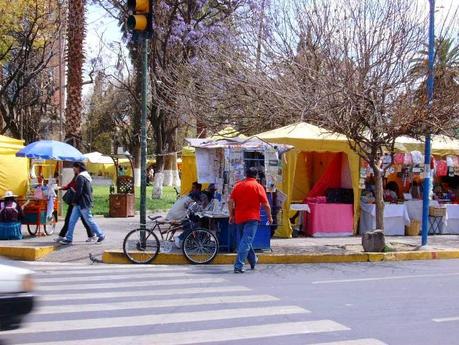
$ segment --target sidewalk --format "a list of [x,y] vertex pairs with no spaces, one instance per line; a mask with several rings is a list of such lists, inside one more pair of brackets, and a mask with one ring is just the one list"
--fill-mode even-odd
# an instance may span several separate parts
[[[446,258],[459,258],[459,235],[438,235],[429,237],[429,249],[425,251],[417,251],[421,241],[419,236],[411,237],[400,236],[394,237],[386,237],[386,244],[394,249],[396,253],[363,253],[360,236],[333,238],[308,238],[272,239],[271,243],[272,251],[259,254],[261,263],[294,263],[317,262],[358,262],[390,260],[404,260]],[[124,237],[129,230],[138,227],[139,220],[137,216],[132,218],[109,218],[97,217],[96,221],[106,233],[106,240],[99,245],[92,243],[86,243],[86,233],[80,222],[77,226],[73,245],[67,246],[56,244],[53,240],[62,226],[62,222],[58,224],[56,233],[51,236],[34,238],[29,236],[25,227],[23,227],[24,239],[20,241],[0,241],[0,255],[25,260],[38,260],[56,262],[89,262],[89,254],[108,263],[124,263],[128,261],[122,252],[122,245]],[[169,254],[162,253],[155,259],[155,263],[183,264],[187,263],[180,250],[175,249]],[[234,262],[234,254],[224,254],[217,257],[215,263],[227,264]]]

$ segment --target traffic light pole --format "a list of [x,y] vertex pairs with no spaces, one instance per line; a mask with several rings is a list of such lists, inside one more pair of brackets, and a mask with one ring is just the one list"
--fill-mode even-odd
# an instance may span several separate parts
[[[147,114],[148,73],[148,41],[147,35],[143,32],[141,53],[142,59],[142,82],[141,105],[141,116],[140,120],[141,136],[140,140],[141,148],[141,178],[140,201],[140,228],[145,231],[146,225],[146,187],[147,183],[146,176],[147,142],[147,128],[146,124]],[[145,233],[141,231],[142,240],[144,240]]]

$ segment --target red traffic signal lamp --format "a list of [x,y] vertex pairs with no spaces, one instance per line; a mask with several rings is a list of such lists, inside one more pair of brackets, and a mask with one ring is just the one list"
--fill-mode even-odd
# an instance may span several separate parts
[[127,26],[128,30],[134,31],[145,32],[152,32],[152,0],[129,0],[127,1],[129,15],[127,21]]

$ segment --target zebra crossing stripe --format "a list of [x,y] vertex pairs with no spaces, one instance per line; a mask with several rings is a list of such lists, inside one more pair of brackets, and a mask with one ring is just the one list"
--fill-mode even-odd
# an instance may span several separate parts
[[[99,268],[85,269],[77,268],[79,269],[72,269],[50,270],[43,269],[37,270],[35,268],[35,273],[37,277],[52,277],[62,275],[79,275],[102,274],[111,274],[115,273],[120,274],[128,274],[151,273],[184,272],[189,272],[191,269],[184,267],[173,267],[156,269],[154,266],[150,267],[143,266],[139,268],[130,270],[126,269],[103,269]],[[34,270],[34,268],[31,269]]]
[[109,285],[106,283],[84,284],[55,285],[43,286],[38,286],[38,291],[54,291],[59,292],[69,290],[78,290],[80,289],[86,292],[92,290],[112,288],[119,288],[142,287],[162,286],[179,285],[206,284],[224,283],[226,280],[222,278],[198,278],[194,279],[181,279],[161,280],[125,282],[120,282]]
[[219,287],[201,288],[188,288],[156,290],[136,291],[105,292],[95,293],[85,293],[71,294],[51,295],[40,296],[38,300],[45,301],[70,301],[91,299],[126,297],[134,297],[140,294],[142,297],[155,296],[182,295],[208,293],[238,292],[252,291],[250,289],[242,286],[217,286]]
[[160,278],[169,278],[197,276],[194,274],[177,272],[168,273],[158,272],[148,272],[150,273],[132,274],[116,274],[104,276],[80,276],[72,277],[74,276],[66,277],[43,277],[39,278],[40,283],[64,283],[75,282],[102,281],[125,280],[136,278],[134,279],[147,278],[153,279]]
[[240,296],[226,296],[204,297],[190,298],[170,299],[148,300],[142,301],[141,303],[113,301],[109,304],[93,304],[71,305],[44,306],[33,313],[35,314],[48,314],[52,315],[65,313],[82,312],[115,311],[129,309],[147,309],[173,307],[211,305],[247,303],[272,302],[280,300],[278,298],[268,295],[242,295]]
[[65,330],[67,331],[99,329],[103,328],[122,327],[147,326],[183,323],[189,322],[212,321],[219,320],[242,319],[256,317],[277,316],[281,315],[304,314],[309,312],[298,306],[275,306],[273,307],[237,308],[231,309],[211,310],[187,312],[141,315],[135,315],[124,317],[118,317],[87,319],[56,321],[34,322],[30,323],[24,328],[17,331],[18,334],[35,332],[45,330],[49,332]]
[[312,344],[313,345],[388,345],[376,339],[366,338],[368,339],[363,339],[349,340],[333,342],[322,343]]
[[54,342],[46,342],[28,343],[32,345],[99,345],[103,343],[116,343],[116,345],[151,345],[155,344],[168,345],[202,344],[204,343],[243,340],[283,336],[315,333],[345,331],[350,329],[331,320],[319,320],[317,321],[289,322],[284,322],[252,326],[234,327],[193,331],[188,331],[172,333],[164,333],[136,336],[127,334],[123,337],[111,337],[95,339],[61,340]]

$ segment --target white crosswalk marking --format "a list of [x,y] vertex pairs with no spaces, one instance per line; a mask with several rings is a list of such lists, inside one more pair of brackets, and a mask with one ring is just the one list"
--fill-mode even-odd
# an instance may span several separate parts
[[[280,323],[252,326],[224,328],[207,330],[170,333],[153,334],[145,336],[134,336],[116,337],[116,345],[150,345],[154,344],[169,345],[175,345],[196,344],[221,341],[232,341],[237,340],[262,338],[300,334],[305,334],[325,332],[333,332],[349,330],[350,329],[333,321],[327,320]],[[34,345],[82,345],[82,340],[70,341],[61,341],[42,343],[34,343]],[[101,344],[101,341],[108,343],[110,338],[85,340],[84,345],[92,345]]]
[[109,327],[115,324],[123,325],[123,327],[162,324],[172,324],[190,322],[220,320],[280,315],[299,314],[304,314],[308,312],[302,308],[294,306],[281,306],[277,307],[265,307],[243,308],[215,310],[194,312],[158,314],[152,315],[123,317],[119,317],[100,319],[92,319],[80,320],[77,324],[73,320],[67,321],[57,321],[52,323],[46,322],[36,322],[31,324],[22,330],[24,332],[30,332],[45,329],[48,331],[58,331],[63,329],[70,330],[95,329]]
[[64,301],[73,300],[71,301],[90,299],[108,298],[125,297],[132,297],[137,295],[142,298],[156,296],[180,295],[189,294],[219,293],[230,292],[235,292],[239,291],[243,292],[250,291],[248,288],[240,286],[224,286],[220,287],[200,288],[187,288],[186,290],[182,288],[174,289],[155,290],[139,291],[134,292],[132,291],[108,292],[94,293],[88,293],[84,292],[77,294],[47,295],[39,297],[41,301]]
[[226,296],[173,299],[145,300],[140,303],[114,301],[110,304],[90,304],[78,305],[78,309],[73,305],[69,305],[45,306],[36,312],[36,314],[53,314],[77,312],[111,311],[130,309],[147,309],[171,307],[190,306],[197,306],[245,303],[270,302],[278,301],[278,298],[267,295],[246,295],[242,296]]
[[98,281],[102,280],[106,281],[114,281],[126,279],[134,279],[147,278],[151,279],[168,278],[188,277],[193,275],[190,273],[182,273],[178,272],[166,273],[162,272],[156,273],[158,272],[151,272],[135,274],[111,274],[107,276],[103,276],[101,280],[101,276],[81,276],[59,277],[53,276],[50,278],[41,278],[39,282],[46,283],[56,283],[64,281],[67,282],[78,282],[85,281],[83,282],[94,281]]
[[[112,283],[111,287],[115,288],[143,287],[164,286],[175,285],[198,284],[210,284],[223,283],[225,280],[221,278],[198,278],[196,279],[182,279],[160,280],[154,280],[135,282],[126,282]],[[76,288],[87,291],[100,289],[107,288],[107,283],[96,283],[94,284],[79,284],[76,286],[75,284],[63,285],[38,286],[38,291],[52,291],[61,292],[67,290],[72,290]]]
[[[52,345],[103,345],[107,344],[128,345],[171,345],[202,344],[218,342],[230,343],[237,341],[260,339],[259,343],[299,345],[311,344],[311,334],[319,334],[321,340],[331,340],[314,345],[386,345],[374,338],[349,339],[350,328],[335,321],[325,319],[315,320],[312,312],[299,306],[284,303],[278,298],[261,292],[263,287],[256,291],[229,281],[225,276],[215,276],[215,271],[198,268],[166,266],[155,267],[147,266],[98,266],[41,264],[31,265],[36,272],[38,300],[38,307],[30,321],[18,330],[5,332],[7,344]],[[345,335],[345,340],[337,341],[341,334]]]
[[314,345],[388,345],[376,339],[367,338],[367,339],[348,340],[344,341],[332,342],[323,343],[311,344]]

